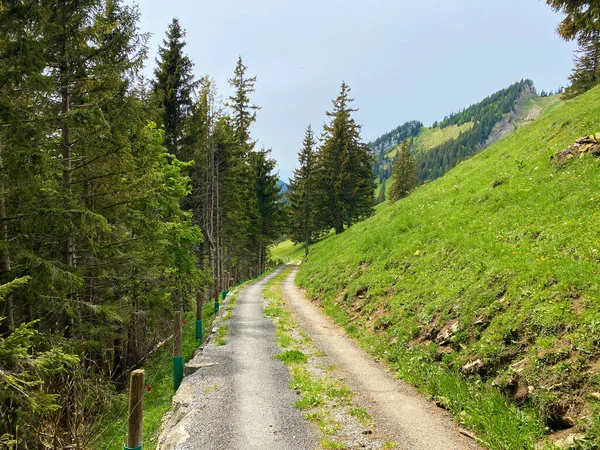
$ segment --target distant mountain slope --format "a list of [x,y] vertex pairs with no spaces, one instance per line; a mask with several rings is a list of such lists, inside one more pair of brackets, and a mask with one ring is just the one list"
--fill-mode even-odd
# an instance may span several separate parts
[[[446,117],[440,122],[434,123],[432,127],[424,127],[419,121],[411,121],[384,135],[369,144],[373,150],[376,161],[374,170],[380,184],[390,176],[392,163],[396,156],[397,148],[401,141],[400,137],[412,139],[412,149],[417,161],[417,175],[422,182],[430,181],[440,177],[459,162],[468,158],[522,126],[538,118],[544,111],[554,108],[560,103],[557,97],[539,97],[531,80],[522,80],[485,98],[480,102]],[[421,127],[409,127],[409,124],[421,124]],[[409,133],[400,133],[396,130],[409,130]]]
[[[555,448],[536,445],[545,439],[574,441],[573,434],[587,432],[587,437],[577,449],[599,448],[600,432],[600,231],[596,223],[600,214],[600,161],[593,154],[574,151],[574,156],[560,164],[550,158],[580,137],[600,132],[600,86],[541,116],[535,123],[521,128],[393,205],[381,204],[375,216],[314,245],[306,261],[301,264],[297,280],[351,334],[360,338],[362,346],[389,363],[396,374],[415,384],[444,407],[453,412],[460,423],[472,428],[489,449],[516,449]],[[541,101],[551,106],[555,100],[526,100],[530,112]],[[600,153],[600,143],[587,144]]]

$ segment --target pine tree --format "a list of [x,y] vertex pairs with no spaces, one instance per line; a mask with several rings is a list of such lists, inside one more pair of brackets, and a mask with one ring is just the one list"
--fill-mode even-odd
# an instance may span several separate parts
[[307,257],[309,250],[309,244],[318,238],[321,228],[318,222],[318,212],[317,208],[320,195],[317,190],[316,175],[317,168],[316,149],[316,143],[310,124],[306,130],[302,148],[298,154],[299,168],[294,170],[294,175],[289,184],[288,197],[290,201],[290,229],[287,236],[295,243],[303,243],[305,247],[305,254]]
[[573,98],[587,91],[600,83],[600,31],[594,31],[579,40],[579,48],[576,52],[575,65],[569,78],[571,85],[563,92],[563,97],[567,99]]
[[167,29],[166,37],[163,41],[163,46],[159,47],[157,62],[158,66],[155,70],[155,79],[153,83],[153,89],[162,112],[162,120],[165,130],[165,144],[168,150],[180,159],[185,161],[191,159],[187,151],[184,147],[184,137],[185,121],[191,114],[193,102],[192,98],[198,85],[192,72],[193,64],[189,57],[184,54],[184,49],[186,44],[184,40],[185,34],[177,18],[173,18]]
[[416,169],[414,159],[410,152],[410,145],[408,140],[404,140],[401,146],[400,153],[394,163],[392,171],[393,182],[388,191],[388,197],[391,203],[393,203],[402,198],[408,196],[415,186],[416,180]]
[[357,110],[350,107],[353,99],[349,97],[350,87],[342,81],[340,93],[337,98],[333,100],[333,112],[326,112],[331,121],[324,126],[324,130],[321,138],[322,144],[319,151],[319,186],[325,198],[324,205],[321,210],[321,215],[326,225],[335,229],[336,234],[343,232],[345,226],[349,226],[357,221],[369,216],[372,212],[374,203],[374,186],[372,170],[372,156],[366,144],[361,140],[359,127],[350,115]]

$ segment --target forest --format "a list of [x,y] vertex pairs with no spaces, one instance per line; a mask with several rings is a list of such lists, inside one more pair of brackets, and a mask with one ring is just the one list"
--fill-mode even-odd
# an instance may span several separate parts
[[185,54],[185,32],[175,18],[170,24],[158,53],[153,79],[144,79],[142,68],[147,62],[147,35],[139,31],[139,9],[119,1],[24,1],[0,3],[0,253],[0,447],[41,448],[84,447],[94,424],[111,406],[114,396],[126,386],[128,371],[142,363],[154,347],[171,334],[173,311],[190,311],[198,298],[207,301],[238,280],[258,274],[267,267],[267,246],[280,237],[284,217],[275,163],[267,149],[257,149],[249,131],[259,108],[250,101],[256,80],[239,57],[229,82],[233,94],[222,104],[216,100],[216,87],[209,76],[195,77],[193,63]]

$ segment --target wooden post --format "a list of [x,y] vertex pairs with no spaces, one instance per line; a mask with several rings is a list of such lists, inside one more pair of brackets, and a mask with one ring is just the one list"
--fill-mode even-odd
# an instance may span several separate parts
[[196,341],[202,344],[203,340],[203,327],[202,318],[203,298],[203,294],[199,292],[196,299]]
[[130,379],[129,413],[128,420],[128,431],[126,439],[125,450],[142,450],[142,433],[143,405],[145,385],[145,375],[144,370],[135,370],[131,372]]
[[183,379],[183,373],[184,365],[182,351],[182,311],[176,311],[174,318],[174,335],[173,358],[174,391],[177,391]]

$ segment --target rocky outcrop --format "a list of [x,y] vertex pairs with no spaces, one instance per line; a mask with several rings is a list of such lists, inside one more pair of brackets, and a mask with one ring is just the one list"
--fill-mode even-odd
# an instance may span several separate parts
[[502,139],[520,127],[528,123],[537,119],[542,111],[541,107],[534,106],[529,112],[525,120],[521,121],[518,119],[523,116],[525,104],[529,99],[537,96],[537,95],[533,87],[528,84],[526,84],[519,97],[515,103],[511,112],[505,114],[502,120],[494,125],[492,131],[484,144],[484,148]]

